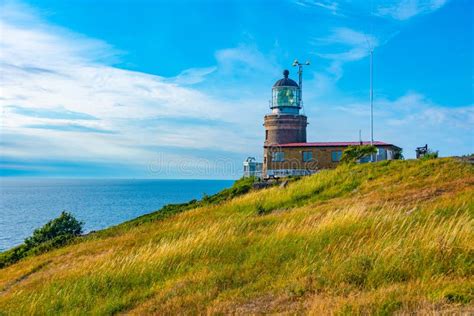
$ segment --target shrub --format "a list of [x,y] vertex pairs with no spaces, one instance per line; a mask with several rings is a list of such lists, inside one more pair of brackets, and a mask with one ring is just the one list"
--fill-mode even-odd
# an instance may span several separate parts
[[25,244],[30,248],[38,246],[43,243],[53,240],[59,237],[72,237],[80,235],[82,232],[82,227],[83,223],[78,221],[73,215],[67,212],[63,211],[59,216],[33,232],[33,235],[25,240]]
[[394,157],[392,157],[396,160],[403,160],[405,159],[403,155],[403,151],[400,147],[399,149],[395,149],[394,153]]
[[255,206],[256,210],[256,211],[258,215],[265,215],[269,212],[268,211],[263,205],[262,201],[260,200],[258,201],[257,202]]
[[25,244],[22,244],[18,246],[8,250],[2,253],[0,253],[0,268],[2,268],[12,264],[18,261],[24,257],[25,257],[28,249],[27,248]]
[[427,153],[423,155],[423,157],[419,159],[424,160],[429,160],[438,158],[438,151],[434,151],[430,149],[428,149]]
[[81,235],[83,223],[79,221],[70,213],[63,211],[60,216],[50,221],[40,228],[36,229],[31,237],[26,238],[24,244],[18,246],[0,254],[0,268],[1,268],[16,262],[30,254],[37,254],[60,247],[75,237]]
[[360,159],[370,155],[375,154],[377,153],[377,149],[375,146],[371,145],[360,145],[358,146],[350,146],[346,149],[343,152],[341,160],[342,163],[354,163],[358,161]]

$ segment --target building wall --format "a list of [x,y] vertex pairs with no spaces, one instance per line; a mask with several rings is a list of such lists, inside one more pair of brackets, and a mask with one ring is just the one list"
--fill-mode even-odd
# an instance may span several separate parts
[[[335,168],[338,163],[336,162],[332,162],[331,156],[331,152],[336,151],[342,151],[346,148],[342,147],[321,148],[303,147],[267,147],[264,151],[264,164],[267,170],[272,169],[303,169],[314,170],[330,168]],[[276,162],[272,160],[272,153],[277,151],[282,151],[284,154],[284,162]],[[303,162],[303,152],[312,152],[313,157],[313,161],[307,162]]]
[[[336,161],[333,161],[332,152],[343,152],[347,147],[344,146],[340,147],[289,147],[267,146],[264,149],[264,156],[263,171],[266,176],[269,170],[280,170],[299,169],[303,169],[314,172],[320,169],[329,169],[334,168],[340,163]],[[277,152],[280,151],[284,153],[284,161],[281,162],[272,160],[272,152]],[[313,160],[308,162],[303,162],[303,152],[312,152],[312,156]],[[394,149],[390,146],[381,146],[377,147],[392,150]],[[393,156],[385,158],[390,160]]]

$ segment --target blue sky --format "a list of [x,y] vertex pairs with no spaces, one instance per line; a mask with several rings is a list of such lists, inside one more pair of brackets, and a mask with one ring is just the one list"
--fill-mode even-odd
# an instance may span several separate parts
[[292,59],[312,60],[304,75],[305,112],[309,119],[308,141],[357,141],[360,128],[364,139],[369,139],[369,44],[374,47],[375,107],[375,138],[401,146],[407,158],[413,157],[415,147],[427,143],[443,156],[474,153],[473,58],[473,0],[437,0],[339,1],[314,0],[260,1],[116,1],[0,1],[0,64],[1,146],[0,171],[5,176],[184,178],[237,178],[241,172],[241,162],[248,156],[262,157],[263,115],[267,113],[272,84],[281,77],[282,70],[288,67],[296,80],[295,69],[291,68]]

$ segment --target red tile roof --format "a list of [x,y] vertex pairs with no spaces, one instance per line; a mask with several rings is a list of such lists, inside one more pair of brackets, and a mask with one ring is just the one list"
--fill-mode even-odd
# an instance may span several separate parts
[[[296,143],[276,144],[270,146],[277,147],[342,147],[349,146],[360,145],[360,142],[308,142],[304,143]],[[393,146],[395,145],[379,141],[375,141],[374,140],[373,145],[378,146]],[[370,141],[365,141],[364,140],[363,145],[370,145]]]

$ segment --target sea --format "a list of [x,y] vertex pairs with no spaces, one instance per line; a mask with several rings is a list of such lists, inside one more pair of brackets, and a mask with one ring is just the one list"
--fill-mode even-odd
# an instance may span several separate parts
[[21,244],[33,231],[56,217],[64,210],[70,212],[79,220],[83,222],[85,232],[106,228],[154,211],[159,209],[166,204],[187,202],[193,199],[199,199],[206,195],[214,194],[225,188],[232,186],[234,180],[151,180],[129,179],[36,179],[14,178],[0,178],[0,252]]

